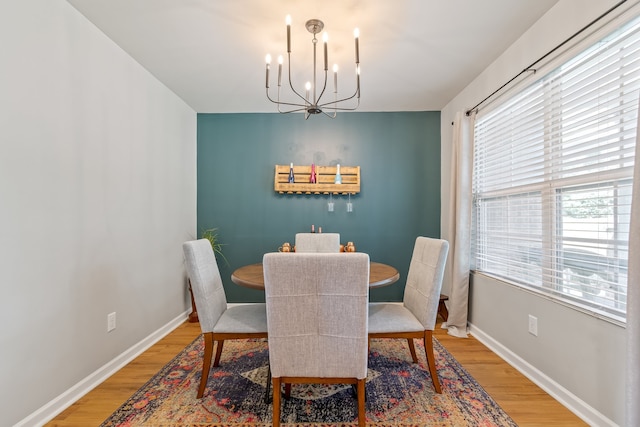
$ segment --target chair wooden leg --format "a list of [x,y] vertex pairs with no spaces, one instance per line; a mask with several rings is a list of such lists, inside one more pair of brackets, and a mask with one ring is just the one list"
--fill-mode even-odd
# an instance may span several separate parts
[[292,383],[285,383],[284,388],[284,393],[285,397],[287,400],[290,399]]
[[424,341],[425,353],[428,365],[433,384],[436,392],[440,394],[442,393],[441,388],[439,381],[435,364],[435,357],[433,347],[432,331],[428,330],[425,330],[424,337]]
[[197,395],[197,398],[202,398],[205,390],[211,365],[211,361],[213,352],[213,337],[212,333],[205,333],[204,335],[205,347],[203,359],[203,364],[200,383]]
[[357,383],[357,388],[358,410],[358,423],[359,427],[364,427],[366,424],[365,401],[365,386],[366,378],[364,379],[359,379]]
[[440,294],[439,300],[438,311],[438,315],[442,318],[444,322],[448,321],[448,310],[445,303],[449,298],[447,295]]
[[215,358],[213,366],[216,367],[218,367],[222,352],[224,340],[217,340],[217,345]]
[[280,416],[281,394],[281,382],[280,378],[272,377],[273,385],[273,410],[272,423],[273,427],[279,427],[280,423]]
[[269,365],[267,379],[265,389],[265,394],[264,401],[267,405],[271,402],[270,391],[272,379],[270,367]]
[[409,338],[407,339],[409,347],[409,348],[413,361],[413,363],[418,363],[418,360],[416,352],[414,343],[413,338]]

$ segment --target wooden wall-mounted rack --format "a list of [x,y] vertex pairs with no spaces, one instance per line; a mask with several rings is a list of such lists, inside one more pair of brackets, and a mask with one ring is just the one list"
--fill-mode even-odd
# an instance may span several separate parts
[[337,166],[315,166],[316,174],[316,183],[310,183],[311,166],[302,165],[294,166],[294,183],[288,183],[290,165],[275,165],[274,190],[281,194],[356,194],[360,192],[360,166],[340,166],[340,170],[342,179],[342,184],[334,184]]

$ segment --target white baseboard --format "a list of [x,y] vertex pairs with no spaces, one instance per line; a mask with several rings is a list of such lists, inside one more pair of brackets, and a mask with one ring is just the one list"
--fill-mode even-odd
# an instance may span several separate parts
[[79,399],[145,351],[184,322],[191,310],[189,309],[172,320],[97,370],[25,418],[13,426],[16,427],[34,427],[43,425],[52,419],[74,403]]
[[474,325],[470,325],[470,333],[478,340],[525,376],[566,407],[580,418],[591,426],[604,427],[617,427],[617,424],[592,407],[533,366],[485,333]]

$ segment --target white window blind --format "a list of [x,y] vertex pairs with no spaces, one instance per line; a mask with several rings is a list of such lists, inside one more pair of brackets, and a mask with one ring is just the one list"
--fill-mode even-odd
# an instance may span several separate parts
[[636,19],[543,77],[484,116],[478,115],[475,126],[473,244],[474,270],[501,278],[623,322],[626,315],[626,299],[630,208],[640,84],[640,20]]

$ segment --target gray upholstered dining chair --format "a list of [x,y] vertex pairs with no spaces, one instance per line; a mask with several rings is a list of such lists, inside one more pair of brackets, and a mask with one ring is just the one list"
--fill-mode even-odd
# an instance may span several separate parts
[[269,341],[269,360],[273,383],[273,426],[280,426],[281,384],[302,383],[338,384],[342,383],[357,384],[359,426],[365,426],[365,384],[368,366],[367,314],[369,287],[369,256],[364,253],[345,254],[313,253],[302,253],[293,255],[281,253],[269,253],[264,255],[263,260]]
[[205,239],[198,240],[185,242],[183,248],[188,276],[190,280],[202,333],[204,337],[205,347],[201,379],[197,396],[199,398],[203,397],[211,365],[214,341],[218,342],[213,367],[219,366],[224,340],[234,339],[267,338],[266,305],[263,303],[244,304],[228,307],[225,293],[215,256],[209,240]]
[[324,253],[336,253],[340,252],[340,233],[297,233],[295,237],[295,251],[305,253],[309,252]]
[[424,339],[425,354],[433,384],[437,393],[442,393],[436,369],[433,348],[432,333],[435,326],[439,302],[439,298],[449,246],[448,241],[423,237],[417,237],[409,268],[402,304],[396,303],[369,303],[369,338],[407,338],[412,358],[414,363],[418,362],[413,339]]

